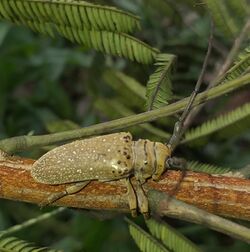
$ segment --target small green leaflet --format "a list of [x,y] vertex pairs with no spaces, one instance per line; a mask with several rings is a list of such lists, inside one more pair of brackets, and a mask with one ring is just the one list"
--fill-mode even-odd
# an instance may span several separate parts
[[175,229],[164,222],[160,222],[153,220],[155,219],[151,219],[147,221],[146,222],[146,223],[152,235],[158,239],[162,241],[162,242],[170,251],[179,252],[184,252],[182,251],[189,252],[201,252],[201,251],[198,247],[179,232]]
[[146,92],[147,101],[146,104],[147,110],[150,110],[161,107],[167,104],[170,99],[171,99],[172,95],[172,91],[171,74],[173,67],[174,64],[176,60],[176,56],[171,54],[158,54],[156,57],[156,61],[154,65],[157,67],[154,73],[150,75],[147,85]]

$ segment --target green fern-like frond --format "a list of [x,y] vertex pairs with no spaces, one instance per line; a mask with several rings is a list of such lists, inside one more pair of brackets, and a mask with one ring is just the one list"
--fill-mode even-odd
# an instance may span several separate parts
[[210,11],[214,21],[217,27],[225,36],[230,37],[234,37],[238,32],[240,28],[237,24],[237,20],[236,22],[237,16],[235,15],[231,15],[227,0],[204,0],[205,3]]
[[156,239],[151,235],[130,220],[126,218],[125,220],[127,221],[129,225],[129,229],[130,233],[133,238],[135,242],[142,252],[169,252],[169,250],[162,244]]
[[104,53],[127,58],[140,63],[147,64],[154,62],[158,50],[126,33],[138,26],[138,18],[125,12],[117,10],[116,8],[106,7],[90,4],[83,1],[55,0],[48,0],[44,1],[40,0],[24,0],[20,1],[14,0],[0,0],[0,16],[4,19],[19,25],[25,25],[34,31],[54,37],[58,34],[71,41],[89,48],[93,48]]
[[2,0],[0,2],[0,14],[6,19],[15,23],[23,23],[23,21],[36,21],[36,23],[53,23],[59,25],[68,26],[76,28],[92,30],[104,30],[122,32],[132,32],[135,28],[140,28],[139,17],[113,7],[104,6],[77,0]]
[[[116,91],[117,92],[115,93],[120,95],[124,104],[127,104],[128,107],[134,107],[139,109],[143,109],[143,105],[145,104],[146,96],[146,90],[144,86],[135,79],[130,76],[123,73],[119,71],[112,70],[110,69],[111,70],[106,70],[103,75],[104,80],[112,89]],[[133,99],[130,98],[133,97]]]
[[136,61],[140,63],[146,64],[153,63],[155,56],[158,52],[158,50],[149,46],[149,45],[125,33],[121,33],[108,31],[102,31],[82,29],[77,29],[67,26],[52,25],[53,27],[49,24],[43,24],[33,21],[23,21],[22,24],[27,26],[34,31],[42,33],[50,36],[55,37],[57,33],[69,40],[75,43],[86,46],[88,48],[93,48],[98,51],[108,54],[114,55],[127,58],[133,61]]
[[187,169],[193,171],[198,172],[202,172],[210,174],[222,174],[232,172],[232,173],[235,172],[231,169],[226,167],[221,167],[205,163],[201,163],[197,161],[188,161],[187,164]]
[[228,70],[224,78],[221,82],[221,83],[235,79],[245,73],[250,66],[250,46],[249,46],[245,48],[243,52],[241,52],[235,61],[233,67]]
[[62,250],[48,249],[50,248],[40,247],[34,246],[33,244],[23,240],[13,237],[9,237],[5,238],[1,238],[0,241],[0,251],[5,252],[62,252]]
[[170,251],[179,252],[184,252],[182,251],[189,252],[200,252],[201,250],[194,244],[179,232],[175,229],[170,226],[166,223],[161,222],[161,223],[156,221],[152,219],[148,220],[146,223],[152,235],[163,242],[163,243]]
[[124,33],[119,33],[107,31],[84,30],[78,29],[73,29],[69,27],[57,26],[57,31],[63,36],[73,42],[85,45],[90,48],[93,48],[104,53],[118,56],[127,58],[133,61],[146,64],[152,63],[156,54],[158,50],[139,40],[134,37]]
[[200,139],[208,135],[216,132],[219,131],[219,136],[222,137],[229,137],[236,134],[240,133],[247,129],[249,129],[250,123],[250,103],[246,103],[245,105],[241,106],[230,112],[222,115],[212,120],[206,122],[197,128],[191,129],[185,134],[185,139],[181,142],[184,143]]
[[172,97],[172,92],[171,73],[176,57],[176,56],[169,54],[158,54],[156,57],[156,61],[155,65],[157,68],[154,73],[150,75],[147,85],[147,89],[146,93],[147,99],[148,97],[146,106],[148,110],[151,110],[155,108],[158,108],[167,104],[169,99]]

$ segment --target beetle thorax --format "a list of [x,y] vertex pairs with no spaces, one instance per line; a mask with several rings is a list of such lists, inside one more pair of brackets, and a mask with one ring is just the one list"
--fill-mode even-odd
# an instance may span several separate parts
[[165,166],[166,160],[171,154],[170,149],[162,143],[154,142],[147,140],[146,140],[141,139],[137,141],[133,141],[132,149],[133,153],[133,164],[134,174],[137,180],[138,180],[142,183],[144,183],[147,178],[153,177],[154,180],[158,179],[165,170]]

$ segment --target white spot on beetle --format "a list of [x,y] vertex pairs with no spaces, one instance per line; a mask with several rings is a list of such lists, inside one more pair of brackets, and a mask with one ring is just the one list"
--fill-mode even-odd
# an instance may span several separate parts
[[[79,140],[56,148],[44,155],[33,169],[32,173],[34,178],[44,183],[53,184],[59,184],[75,182],[87,179],[104,180],[108,178],[112,180],[112,174],[114,171],[114,179],[128,172],[125,171],[125,166],[124,162],[127,156],[123,155],[124,137],[128,135],[127,133],[116,133],[110,135],[91,138],[89,139]],[[129,143],[126,143],[126,152],[130,155],[132,152],[132,140],[131,137]],[[131,159],[127,163],[127,169],[132,172],[132,166],[133,157],[131,154]]]
[[117,170],[118,170],[118,166],[116,164],[112,164],[111,167]]

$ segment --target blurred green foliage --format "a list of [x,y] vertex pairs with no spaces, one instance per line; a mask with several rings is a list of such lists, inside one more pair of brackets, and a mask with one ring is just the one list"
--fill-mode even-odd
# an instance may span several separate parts
[[[121,111],[112,111],[110,116],[110,110],[98,105],[104,99],[117,99],[117,94],[108,83],[107,73],[110,69],[119,70],[131,76],[144,85],[152,71],[152,66],[144,66],[119,58],[104,55],[73,44],[58,37],[54,39],[35,34],[27,29],[0,22],[0,138],[29,134],[41,134],[90,125],[122,115]],[[209,31],[209,19],[202,6],[194,5],[194,1],[180,1],[179,5],[170,0],[172,8],[165,8],[160,12],[151,6],[140,1],[126,0],[122,1],[94,1],[108,4],[114,4],[130,11],[134,12],[142,18],[142,29],[138,34],[139,38],[164,52],[178,55],[177,68],[173,77],[173,90],[176,97],[184,97],[191,93],[199,73],[206,50]],[[49,246],[71,251],[139,251],[129,234],[127,225],[120,216],[104,221],[91,217],[84,211],[69,210],[57,217],[18,233],[18,237],[26,240],[33,241],[42,246]],[[247,131],[238,136],[219,141],[211,136],[204,148],[181,146],[177,154],[189,159],[238,168],[242,167],[250,163],[250,135]],[[249,251],[249,246],[203,227],[172,220],[167,221],[206,251]],[[0,230],[38,215],[44,211],[35,206],[23,203],[0,200]],[[225,39],[216,31],[216,45],[210,60],[205,82],[211,80],[211,75],[214,65],[224,57],[233,40]],[[205,108],[201,116],[195,122],[196,126],[220,109],[230,105],[230,100],[235,97],[231,95],[212,103]],[[165,120],[159,120],[151,125],[160,127],[165,131],[171,132],[173,123],[177,119],[173,117]],[[134,128],[135,138],[141,137],[155,139],[154,129],[145,130],[142,126],[139,130]],[[23,154],[37,158],[44,150],[33,150]],[[127,103],[127,110],[133,108],[134,114],[142,110]],[[123,113],[128,113],[126,109]]]

